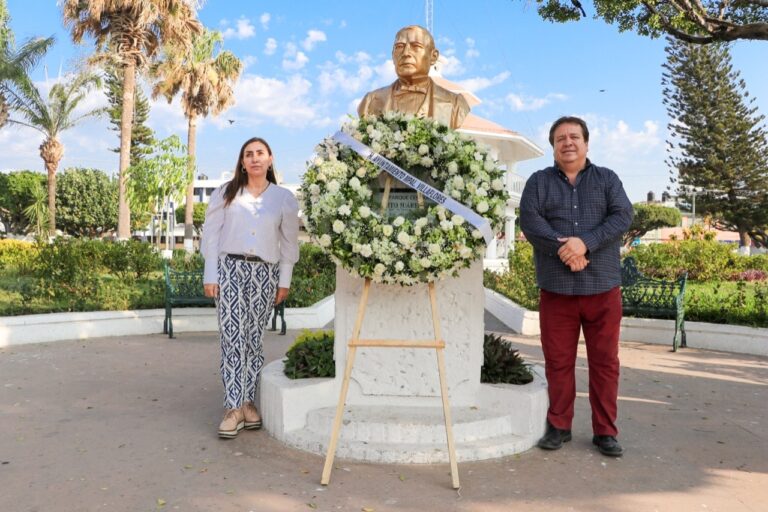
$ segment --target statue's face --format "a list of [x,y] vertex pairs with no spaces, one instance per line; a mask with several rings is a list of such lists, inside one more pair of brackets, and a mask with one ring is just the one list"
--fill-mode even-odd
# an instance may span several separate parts
[[422,30],[418,28],[409,28],[399,32],[393,46],[392,57],[398,77],[411,80],[428,76],[430,66],[434,64],[437,60],[439,53],[434,47],[430,37]]

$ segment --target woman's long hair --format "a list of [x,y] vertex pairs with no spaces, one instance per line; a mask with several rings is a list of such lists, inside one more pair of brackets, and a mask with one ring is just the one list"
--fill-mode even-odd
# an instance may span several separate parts
[[[240,150],[232,180],[228,182],[224,192],[224,200],[225,206],[229,206],[236,196],[240,193],[241,189],[247,185],[248,181],[248,175],[242,163],[245,149],[248,145],[254,142],[260,142],[266,147],[270,156],[272,156],[272,151],[270,146],[263,138],[257,137],[252,137],[243,144]],[[267,171],[267,181],[273,184],[277,184],[276,177],[273,164],[271,164]]]

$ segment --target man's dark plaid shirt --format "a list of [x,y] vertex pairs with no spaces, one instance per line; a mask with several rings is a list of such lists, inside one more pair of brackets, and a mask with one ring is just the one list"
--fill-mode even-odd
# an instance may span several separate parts
[[[596,166],[588,160],[586,166],[577,176],[575,185],[571,185],[566,175],[555,166],[538,171],[527,180],[522,196],[520,210],[521,228],[527,239],[533,245],[538,287],[547,291],[568,295],[591,295],[601,293],[620,285],[620,251],[622,236],[630,226],[633,216],[633,208],[617,175],[609,169]],[[588,249],[586,257],[590,262],[584,270],[574,273],[559,258],[557,252],[562,244],[557,238],[580,237]]]

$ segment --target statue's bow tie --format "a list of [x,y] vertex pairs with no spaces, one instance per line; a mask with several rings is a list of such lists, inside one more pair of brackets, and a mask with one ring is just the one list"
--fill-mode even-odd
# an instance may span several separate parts
[[395,95],[399,95],[417,92],[415,93],[427,94],[428,86],[410,85],[401,84],[394,92]]

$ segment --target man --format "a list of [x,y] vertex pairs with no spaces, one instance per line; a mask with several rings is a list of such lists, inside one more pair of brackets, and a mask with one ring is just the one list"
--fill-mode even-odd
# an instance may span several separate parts
[[620,251],[622,235],[630,226],[633,215],[632,206],[617,175],[609,169],[594,165],[587,158],[589,135],[586,123],[577,117],[561,117],[550,128],[549,139],[554,151],[555,165],[534,173],[527,181],[521,199],[521,229],[533,246],[537,280],[540,291],[540,324],[550,405],[547,414],[547,431],[537,445],[544,450],[556,450],[570,440],[575,398],[575,364],[580,329],[584,331],[589,371],[589,398],[592,411],[593,442],[603,455],[618,457],[624,452],[616,438],[618,431],[616,425],[619,370],[618,343],[622,310],[620,284]]
[[422,117],[432,118],[455,129],[460,126],[470,109],[465,99],[460,94],[456,94],[436,84],[428,75],[430,67],[436,63],[440,53],[435,47],[433,38],[427,30],[419,26],[409,26],[400,30],[395,37],[392,53],[392,59],[395,66],[398,79],[389,86],[370,92],[365,96],[358,107],[359,116],[381,114],[388,111],[398,111]]

